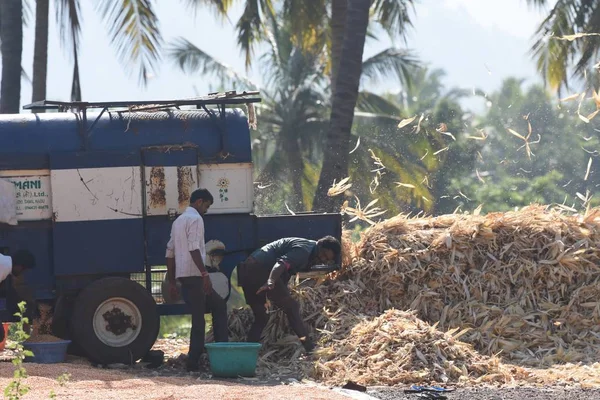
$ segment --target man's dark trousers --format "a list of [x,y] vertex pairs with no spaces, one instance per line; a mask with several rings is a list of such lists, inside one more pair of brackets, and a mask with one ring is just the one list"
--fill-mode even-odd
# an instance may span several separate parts
[[281,309],[286,315],[291,328],[299,338],[304,338],[308,337],[308,331],[303,321],[299,304],[291,295],[288,288],[288,283],[290,278],[289,274],[285,273],[277,280],[273,289],[256,295],[256,293],[260,287],[266,283],[265,277],[261,274],[257,273],[262,267],[251,257],[240,265],[238,272],[240,281],[247,304],[251,307],[254,315],[254,320],[247,337],[247,342],[260,342],[263,331],[268,321],[268,316],[265,307],[267,295],[276,307]]
[[182,296],[185,303],[190,307],[192,318],[192,325],[190,337],[190,343],[188,355],[188,366],[197,366],[201,355],[204,349],[205,337],[205,314],[207,301],[210,302],[213,318],[213,327],[215,342],[228,342],[227,310],[226,303],[214,290],[207,296],[204,291],[203,278],[199,277],[190,277],[178,278],[182,286]]

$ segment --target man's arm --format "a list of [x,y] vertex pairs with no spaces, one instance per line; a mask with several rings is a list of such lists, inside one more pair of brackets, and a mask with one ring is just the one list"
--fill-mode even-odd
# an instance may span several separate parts
[[258,290],[257,294],[263,291],[273,289],[277,280],[286,271],[290,273],[290,275],[296,274],[301,267],[307,265],[309,256],[309,253],[301,249],[293,249],[277,260],[277,261],[270,273],[270,275],[265,285],[264,285]]
[[175,269],[176,267],[175,262],[174,247],[174,243],[172,237],[171,237],[167,245],[166,255],[167,269],[167,277],[170,283],[174,284],[176,279],[176,274]]
[[201,273],[204,278],[208,276],[200,251],[200,245],[204,240],[204,226],[203,222],[201,218],[198,218],[191,221],[188,225],[186,230],[188,243],[188,250],[195,264]]

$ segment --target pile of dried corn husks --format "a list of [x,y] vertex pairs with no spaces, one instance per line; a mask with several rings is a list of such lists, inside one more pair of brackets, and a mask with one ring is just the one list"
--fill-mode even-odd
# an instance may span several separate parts
[[577,361],[600,356],[600,210],[593,210],[585,216],[568,216],[559,211],[531,205],[521,211],[489,214],[485,216],[451,215],[428,219],[408,219],[396,217],[379,224],[365,235],[359,247],[355,263],[350,269],[351,278],[363,284],[377,297],[380,310],[391,307],[416,310],[420,318],[430,322],[439,322],[439,329],[474,328],[462,338],[473,344],[479,351],[489,355],[501,352],[510,359],[533,364]]
[[[471,328],[460,337],[484,356],[498,355],[523,364],[538,365],[593,359],[600,356],[600,210],[591,210],[584,216],[568,216],[559,210],[540,206],[530,206],[519,211],[489,214],[485,216],[456,214],[430,218],[409,218],[398,216],[375,225],[364,234],[361,241],[351,252],[351,262],[344,271],[318,284],[304,283],[293,290],[301,304],[305,318],[326,354],[320,353],[308,368],[312,376],[333,382],[351,376],[362,376],[361,382],[393,382],[386,377],[385,363],[372,363],[366,377],[363,363],[346,361],[343,371],[330,373],[331,366],[348,357],[346,349],[365,340],[384,340],[376,337],[364,339],[364,327],[382,327],[390,317],[398,322],[398,315],[387,313],[378,318],[387,309],[415,310],[417,318],[435,325],[439,346],[450,346],[443,340],[454,340],[443,331]],[[406,359],[401,351],[389,361],[397,367],[396,373],[410,380],[412,369],[427,375],[422,380],[448,378],[452,380],[467,373],[471,379],[480,375],[480,365],[495,365],[493,360],[462,355],[445,363],[427,357],[428,368],[419,357]],[[275,312],[265,333],[267,346],[261,360],[263,364],[294,358],[301,353],[289,330],[282,314]],[[246,309],[231,315],[233,337],[242,339],[252,317]],[[422,355],[421,345],[428,349],[428,335],[415,333],[412,339]],[[400,328],[382,335],[398,338],[402,344]],[[496,369],[487,372],[502,378],[504,371]],[[402,324],[411,326],[410,319],[403,315]],[[454,367],[463,362],[466,369],[459,367],[461,374]],[[413,320],[412,325],[419,327],[421,323]]]
[[443,333],[431,325],[417,318],[414,312],[406,312],[391,309],[378,317],[364,320],[356,325],[347,336],[318,351],[319,360],[315,363],[313,375],[322,380],[337,384],[342,384],[349,380],[368,385],[391,385],[424,382],[440,382],[457,381],[470,378],[479,382],[502,381],[511,381],[513,371],[502,365],[497,358],[485,357],[476,352],[471,346],[458,340],[468,329],[460,331],[456,329]]

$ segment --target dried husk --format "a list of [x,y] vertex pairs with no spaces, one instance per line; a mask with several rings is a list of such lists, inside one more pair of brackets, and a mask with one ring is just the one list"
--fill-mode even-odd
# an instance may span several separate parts
[[[557,363],[591,362],[598,359],[600,351],[600,218],[600,209],[591,209],[584,215],[567,215],[562,209],[533,205],[517,211],[482,215],[455,214],[429,218],[409,218],[401,215],[381,222],[368,229],[354,248],[345,241],[346,265],[343,271],[318,282],[306,281],[291,289],[301,304],[305,319],[322,349],[309,359],[301,360],[301,348],[281,312],[274,312],[265,332],[265,346],[259,366],[277,369],[287,360],[289,369],[301,368],[313,378],[332,383],[353,379],[366,384],[392,384],[400,382],[445,381],[506,381],[527,375],[522,368],[512,368],[510,374],[495,356],[499,355],[505,361],[527,366],[547,366]],[[230,317],[232,340],[242,340],[253,318],[248,309],[234,311]],[[370,352],[372,343],[383,343],[403,351],[384,350],[387,360],[365,365],[363,351]],[[440,357],[429,357],[432,349],[448,349],[453,356],[440,364]],[[409,347],[420,351],[427,361],[407,357]],[[460,340],[448,338],[449,332],[462,332]],[[411,329],[410,346],[403,332],[406,327]],[[356,348],[366,348],[348,355],[349,349]],[[386,310],[415,310],[410,313]]]

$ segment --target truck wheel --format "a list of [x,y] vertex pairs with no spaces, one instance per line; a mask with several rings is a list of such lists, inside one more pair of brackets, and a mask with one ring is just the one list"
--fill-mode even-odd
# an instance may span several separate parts
[[71,324],[72,337],[92,361],[101,364],[107,364],[120,363],[129,365],[134,363],[148,353],[155,342],[159,331],[160,321],[155,302],[153,298],[147,290],[137,283],[126,278],[110,277],[98,280],[85,287],[77,297],[72,316]]

